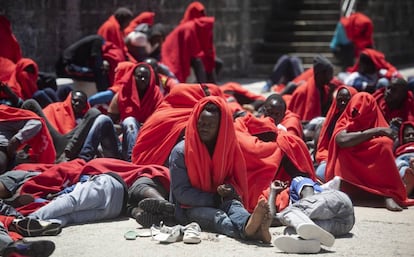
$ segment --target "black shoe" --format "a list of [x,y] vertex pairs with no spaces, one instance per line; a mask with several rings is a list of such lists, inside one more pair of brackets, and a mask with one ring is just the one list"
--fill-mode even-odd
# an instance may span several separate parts
[[163,215],[143,211],[143,212],[138,213],[135,218],[137,222],[145,228],[150,228],[153,224],[156,225],[160,224],[160,223],[163,219],[164,218]]
[[141,200],[138,205],[141,209],[147,212],[155,214],[161,214],[161,215],[169,217],[174,216],[175,210],[175,205],[171,203],[166,200],[164,200],[153,198],[148,198]]
[[12,222],[9,227],[9,230],[16,232],[25,237],[44,236],[53,236],[57,235],[61,232],[62,228],[60,223],[40,220],[30,218],[26,218],[22,219],[17,219]]
[[21,256],[34,257],[47,257],[51,255],[54,251],[55,250],[55,246],[54,242],[47,240],[39,240],[35,241],[17,241],[6,247],[3,253],[3,257],[16,256],[23,255]]

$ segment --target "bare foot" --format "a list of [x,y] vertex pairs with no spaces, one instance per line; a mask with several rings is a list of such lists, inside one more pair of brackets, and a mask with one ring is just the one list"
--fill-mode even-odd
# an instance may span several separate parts
[[396,203],[392,198],[385,198],[385,206],[388,210],[393,211],[401,211],[404,209]]
[[405,173],[402,179],[406,187],[407,196],[410,196],[413,191],[414,187],[414,173],[413,169],[409,168],[407,168]]
[[261,199],[256,206],[247,223],[244,231],[247,238],[254,238],[262,223],[264,219],[264,217],[266,213],[270,213],[269,207],[265,199]]
[[258,231],[258,233],[257,235],[259,240],[266,244],[270,244],[271,242],[271,234],[269,229],[271,225],[273,219],[271,214],[270,213],[270,209],[269,212],[265,214],[263,221]]

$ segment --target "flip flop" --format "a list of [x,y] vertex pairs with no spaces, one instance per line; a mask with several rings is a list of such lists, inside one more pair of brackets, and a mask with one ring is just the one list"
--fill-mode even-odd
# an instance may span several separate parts
[[124,238],[127,240],[134,240],[139,236],[138,232],[137,232],[134,230],[129,230],[131,231],[127,231],[124,235]]

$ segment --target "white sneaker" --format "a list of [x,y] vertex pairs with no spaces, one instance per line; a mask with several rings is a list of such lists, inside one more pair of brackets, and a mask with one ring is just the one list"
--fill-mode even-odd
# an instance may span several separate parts
[[197,244],[201,242],[201,229],[198,223],[192,222],[184,227],[184,231],[183,242],[189,244]]
[[330,247],[334,244],[335,240],[335,237],[330,233],[323,229],[319,226],[315,224],[305,223],[300,225],[296,228],[296,230],[297,234],[304,239],[311,239],[316,240],[322,244],[323,245]]
[[297,235],[282,235],[277,237],[276,237],[274,241],[273,242],[276,247],[282,251],[288,253],[316,253],[320,252],[321,249],[320,242],[316,240],[306,240],[301,238]]
[[341,181],[341,177],[337,176],[336,175],[333,179],[321,185],[321,188],[325,190],[330,190],[328,189],[336,190],[340,190]]
[[171,227],[166,226],[162,225],[161,227],[152,226],[151,229],[152,238],[162,243],[171,243],[181,241],[183,238],[182,228],[184,228],[180,225],[178,225]]

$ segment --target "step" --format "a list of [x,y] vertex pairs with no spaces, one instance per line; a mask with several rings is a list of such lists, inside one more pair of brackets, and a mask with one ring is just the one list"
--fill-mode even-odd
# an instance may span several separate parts
[[330,52],[325,51],[325,52],[314,53],[302,52],[275,52],[277,51],[270,53],[266,53],[258,52],[254,55],[253,60],[254,63],[259,64],[265,64],[274,65],[281,56],[285,54],[291,55],[295,55],[301,59],[303,64],[312,64],[313,60],[316,55],[321,54],[331,61],[331,62],[335,62],[335,58],[333,54]]
[[329,42],[276,42],[272,43],[264,42],[260,47],[256,48],[258,51],[268,53],[274,51],[282,52],[286,53],[291,52],[309,52],[313,53],[320,52],[326,52],[330,51],[329,44]]
[[303,9],[310,10],[334,10],[339,12],[340,8],[340,4],[338,0],[325,0],[327,1],[320,0],[302,1],[302,2],[295,0],[297,1],[287,1],[284,5],[285,8],[293,10]]
[[300,10],[296,11],[292,10],[277,10],[279,11],[274,11],[273,15],[270,18],[270,22],[277,22],[280,20],[339,20],[340,16],[339,13],[339,9],[338,11],[328,10]]
[[338,20],[308,20],[310,21],[304,20],[280,20],[282,21],[274,22],[269,22],[266,27],[267,32],[268,31],[323,31],[328,31],[328,30],[333,32],[335,30]]
[[264,41],[267,42],[285,42],[283,41],[292,42],[330,42],[333,36],[334,31],[281,31],[277,33],[275,33],[272,31],[267,30],[264,36]]

